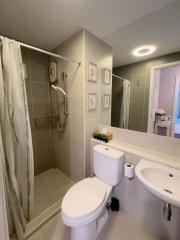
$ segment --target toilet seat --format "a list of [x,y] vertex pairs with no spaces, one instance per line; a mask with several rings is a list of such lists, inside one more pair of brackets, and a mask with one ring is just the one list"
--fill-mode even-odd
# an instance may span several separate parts
[[73,221],[77,220],[81,220],[85,218],[87,218],[99,209],[102,204],[103,204],[107,194],[106,189],[106,187],[99,182],[96,178],[87,178],[77,183],[68,191],[63,199],[62,204],[62,214]]

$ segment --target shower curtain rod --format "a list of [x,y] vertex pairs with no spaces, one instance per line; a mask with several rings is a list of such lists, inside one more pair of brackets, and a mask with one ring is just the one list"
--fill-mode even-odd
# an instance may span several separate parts
[[122,80],[126,80],[126,79],[117,75],[113,74],[111,75],[117,78]]
[[[45,54],[56,58],[60,58],[66,61],[71,62],[77,63],[80,67],[81,64],[82,63],[75,60],[65,57],[61,56],[61,55],[50,52],[43,49],[32,46],[28,44],[27,44],[14,40],[20,44],[20,46],[30,49],[40,52]],[[1,35],[0,36],[0,40],[2,40],[2,37],[5,37]]]

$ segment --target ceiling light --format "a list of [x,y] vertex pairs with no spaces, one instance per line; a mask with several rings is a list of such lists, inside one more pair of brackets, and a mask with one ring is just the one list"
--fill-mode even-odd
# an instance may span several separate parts
[[152,54],[154,51],[155,53],[156,47],[152,45],[143,45],[145,46],[141,46],[137,48],[135,48],[132,52],[132,54],[135,56],[141,57],[142,56],[146,56]]

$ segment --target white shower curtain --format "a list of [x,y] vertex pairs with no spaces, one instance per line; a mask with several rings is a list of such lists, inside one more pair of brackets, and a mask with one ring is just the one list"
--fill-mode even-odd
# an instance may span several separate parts
[[[6,199],[7,194],[6,196],[5,182],[6,176],[5,165],[5,161],[3,147],[2,142],[1,129],[0,132],[0,204],[1,208],[0,221],[0,238],[1,236],[3,240],[8,240],[9,238],[8,220],[7,205],[6,200],[7,198]],[[1,75],[1,70],[2,69],[0,69],[0,73]],[[1,59],[0,58],[0,63],[1,63]],[[2,67],[1,66],[0,64],[0,68]]]
[[0,123],[4,153],[6,162],[6,169],[10,194],[9,193],[11,207],[13,212],[14,220],[19,239],[21,238],[25,229],[26,221],[30,220],[32,216],[33,201],[34,167],[32,141],[30,125],[28,112],[26,92],[25,85],[25,81],[23,77],[23,72],[21,52],[20,45],[14,41],[6,38],[2,38],[2,55],[3,75],[0,76]]
[[129,116],[130,100],[130,81],[128,80],[124,80],[123,83],[123,94],[121,107],[120,116],[120,124],[119,124],[121,128],[123,128],[128,129],[129,123]]

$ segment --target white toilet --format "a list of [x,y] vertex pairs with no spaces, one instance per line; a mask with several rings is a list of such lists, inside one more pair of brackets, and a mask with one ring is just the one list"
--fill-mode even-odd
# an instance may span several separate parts
[[91,178],[86,178],[72,186],[63,198],[61,211],[63,223],[71,228],[70,231],[70,240],[95,240],[102,229],[107,220],[108,216],[108,211],[106,206],[110,203],[111,197],[112,188],[118,184],[121,180],[122,176],[124,159],[124,153],[120,151],[99,144],[93,147],[93,166],[95,177]]

